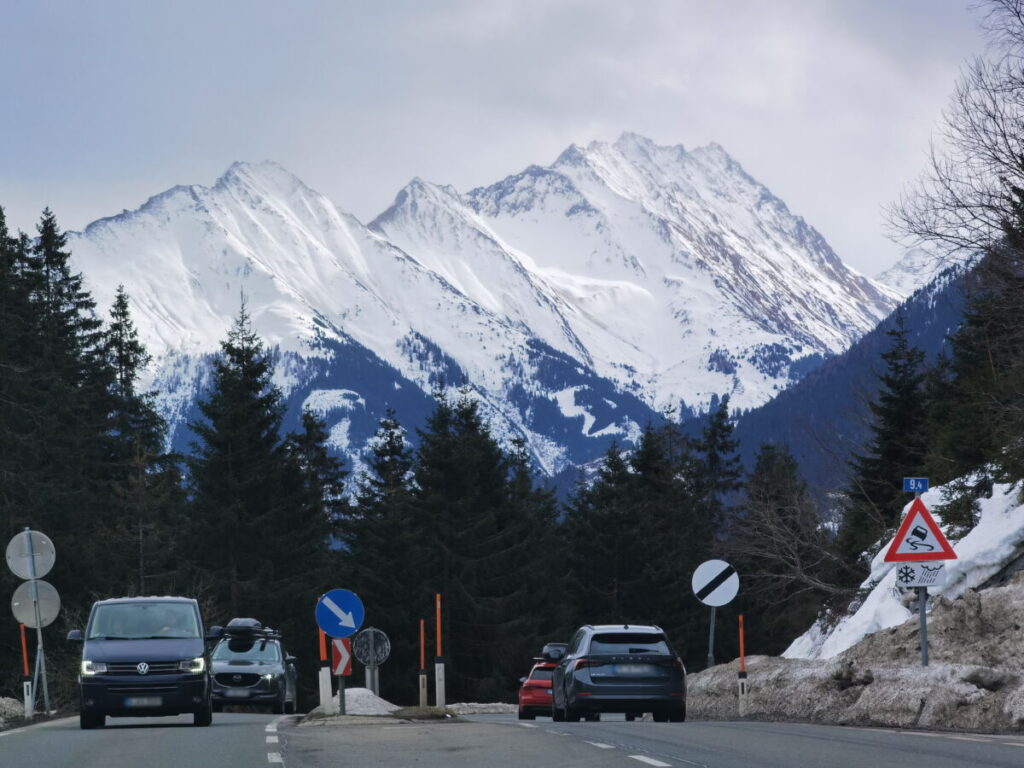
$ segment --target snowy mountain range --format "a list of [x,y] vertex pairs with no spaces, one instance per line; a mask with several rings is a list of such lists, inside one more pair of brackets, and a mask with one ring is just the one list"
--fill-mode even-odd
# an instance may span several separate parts
[[125,284],[142,339],[153,356],[151,375],[180,446],[214,354],[244,299],[257,330],[277,357],[276,379],[292,406],[312,407],[327,418],[334,446],[354,459],[388,406],[409,426],[419,426],[438,387],[470,387],[501,438],[522,437],[545,473],[598,456],[612,439],[628,441],[667,408],[696,414],[727,393],[734,407],[757,407],[871,329],[894,307],[901,294],[846,267],[821,236],[715,144],[689,151],[626,133],[615,142],[569,147],[548,167],[532,166],[493,185],[464,192],[414,179],[368,227],[275,163],[235,163],[212,187],[178,186],[151,198],[136,210],[98,221],[69,237],[75,269],[81,270],[101,307],[110,306],[117,284]]

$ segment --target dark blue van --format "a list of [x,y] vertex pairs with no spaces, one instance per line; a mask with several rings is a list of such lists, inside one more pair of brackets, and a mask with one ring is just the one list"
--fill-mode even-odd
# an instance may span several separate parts
[[212,627],[209,637],[205,633],[198,604],[194,599],[179,597],[135,597],[98,601],[93,605],[84,636],[80,630],[70,631],[67,640],[84,642],[79,680],[81,698],[80,723],[83,729],[103,727],[107,716],[140,717],[192,713],[195,726],[209,726],[212,722],[212,691],[208,642],[220,636],[221,627]]

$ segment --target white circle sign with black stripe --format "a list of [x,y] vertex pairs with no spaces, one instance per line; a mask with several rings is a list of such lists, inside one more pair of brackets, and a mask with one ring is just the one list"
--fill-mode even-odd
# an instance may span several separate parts
[[722,560],[709,560],[701,564],[695,571],[692,578],[692,587],[696,598],[706,605],[714,607],[724,606],[734,599],[738,592],[739,584],[738,574],[734,567]]

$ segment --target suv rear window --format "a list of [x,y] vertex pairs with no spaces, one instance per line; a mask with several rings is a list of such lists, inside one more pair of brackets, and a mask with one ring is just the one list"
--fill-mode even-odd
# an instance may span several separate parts
[[630,633],[602,633],[594,635],[591,641],[589,652],[593,654],[630,654],[647,653],[666,654],[670,653],[665,637],[658,634]]
[[530,680],[553,680],[553,669],[549,668],[536,668],[530,675]]

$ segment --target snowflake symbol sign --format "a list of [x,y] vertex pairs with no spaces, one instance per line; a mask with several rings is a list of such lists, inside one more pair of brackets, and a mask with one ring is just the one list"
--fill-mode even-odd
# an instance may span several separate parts
[[914,581],[917,572],[909,566],[904,566],[899,569],[897,576],[898,580],[905,584],[908,584]]

